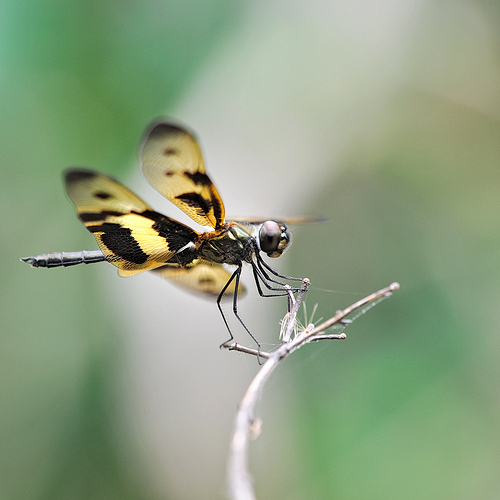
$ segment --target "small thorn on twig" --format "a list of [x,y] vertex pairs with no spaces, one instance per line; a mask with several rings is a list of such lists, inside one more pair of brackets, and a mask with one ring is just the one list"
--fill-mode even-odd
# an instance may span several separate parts
[[257,439],[261,433],[262,429],[262,419],[258,418],[255,418],[251,423],[249,428],[251,437],[254,439]]
[[306,334],[313,330],[315,326],[313,323],[309,323],[304,330],[304,332],[302,333]]

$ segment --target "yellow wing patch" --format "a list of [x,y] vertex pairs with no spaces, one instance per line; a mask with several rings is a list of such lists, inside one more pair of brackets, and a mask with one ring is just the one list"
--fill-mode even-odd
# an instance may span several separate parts
[[194,230],[174,220],[155,212],[137,196],[114,179],[91,170],[83,169],[69,169],[65,176],[68,195],[76,207],[80,219],[94,236],[101,250],[109,262],[119,268],[121,276],[130,276],[162,265],[176,254],[178,250],[191,243],[199,235]]
[[141,212],[147,210],[153,210],[144,201],[119,182],[111,177],[102,174],[96,171],[85,168],[71,168],[66,170],[65,175],[65,179],[67,192],[71,200],[79,212],[99,212],[103,210],[111,210],[126,213],[133,211]]
[[143,173],[152,186],[200,225],[218,228],[225,222],[225,214],[223,202],[216,188],[206,173],[202,155],[199,145],[194,136],[182,128],[166,123],[158,123],[148,131],[141,152]]
[[[153,270],[162,277],[171,280],[176,284],[188,289],[188,290],[213,296],[218,296],[223,288],[230,279],[231,275],[222,265],[208,262],[202,259],[197,259],[185,267],[181,267],[174,264],[168,264]],[[235,281],[234,279],[224,293],[224,297],[229,297],[233,295],[235,290]],[[240,283],[238,289],[238,295],[241,296],[245,293],[245,287]]]

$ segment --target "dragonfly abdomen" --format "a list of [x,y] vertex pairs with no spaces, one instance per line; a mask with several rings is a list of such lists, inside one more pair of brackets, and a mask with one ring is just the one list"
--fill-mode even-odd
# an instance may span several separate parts
[[79,264],[88,264],[107,260],[100,250],[93,250],[89,251],[83,250],[82,251],[70,252],[57,252],[38,255],[39,256],[21,258],[21,261],[28,263],[33,267],[44,267],[48,268],[59,267],[66,267]]

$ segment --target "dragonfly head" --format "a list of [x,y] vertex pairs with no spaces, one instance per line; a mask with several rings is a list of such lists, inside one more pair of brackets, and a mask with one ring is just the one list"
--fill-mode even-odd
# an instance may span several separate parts
[[286,225],[282,223],[278,223],[274,221],[266,221],[259,227],[258,238],[259,249],[264,252],[270,257],[275,258],[280,257],[290,242],[291,238]]

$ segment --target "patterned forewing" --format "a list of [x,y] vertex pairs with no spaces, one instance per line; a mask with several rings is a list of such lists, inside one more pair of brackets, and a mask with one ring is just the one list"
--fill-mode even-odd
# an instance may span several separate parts
[[218,228],[224,223],[225,217],[223,202],[217,190],[206,173],[202,155],[198,142],[190,133],[179,127],[166,123],[158,123],[152,127],[146,135],[141,154],[144,174],[152,186],[200,225]]
[[197,233],[190,228],[176,221],[154,211],[135,194],[114,179],[91,170],[77,168],[68,170],[65,176],[68,195],[76,207],[78,216],[95,238],[101,250],[109,262],[119,268],[121,276],[130,276],[162,265],[178,251],[197,237]]
[[[173,264],[167,264],[154,270],[159,275],[172,281],[176,284],[188,289],[188,290],[213,296],[218,296],[223,288],[230,279],[231,275],[222,265],[209,262],[202,259],[196,259],[190,264],[183,267]],[[223,297],[233,296],[235,289],[235,280],[233,280],[226,290]],[[238,295],[241,296],[245,294],[245,287],[240,283],[238,289]]]

